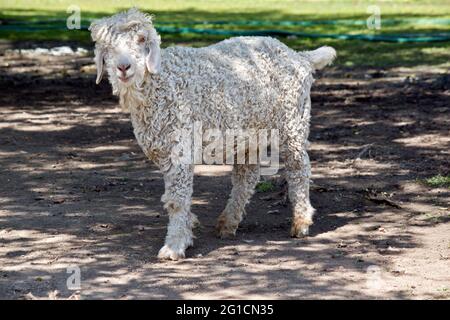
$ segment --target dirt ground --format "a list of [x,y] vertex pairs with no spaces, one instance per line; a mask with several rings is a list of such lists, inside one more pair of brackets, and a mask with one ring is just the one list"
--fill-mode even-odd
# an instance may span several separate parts
[[[438,174],[450,174],[450,78],[448,71],[427,67],[366,70],[331,67],[318,75],[312,93],[313,107],[310,154],[313,168],[312,201],[317,213],[310,237],[303,239],[289,238],[290,208],[280,203],[283,187],[278,176],[270,178],[276,187],[275,191],[255,194],[235,239],[221,240],[214,236],[215,220],[223,208],[231,188],[228,166],[200,166],[196,173],[193,209],[203,225],[196,232],[195,247],[187,250],[187,259],[175,262],[159,262],[156,255],[164,240],[167,222],[160,200],[163,190],[162,177],[153,165],[146,160],[135,141],[127,114],[122,113],[106,82],[96,87],[91,57],[75,56],[30,56],[7,52],[0,47],[0,298],[13,299],[51,298],[92,299],[114,298],[125,299],[184,299],[188,298],[229,299],[331,299],[389,299],[450,298],[450,189],[426,187],[420,180]],[[69,290],[66,284],[71,266],[80,267],[81,290]]]

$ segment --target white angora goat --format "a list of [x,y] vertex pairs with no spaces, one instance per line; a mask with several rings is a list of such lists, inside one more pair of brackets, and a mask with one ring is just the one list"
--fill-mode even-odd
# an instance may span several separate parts
[[[314,71],[332,62],[337,52],[331,47],[322,47],[314,51],[296,52],[277,40],[269,37],[236,37],[202,48],[174,47],[160,50],[160,38],[153,26],[151,17],[134,8],[125,12],[93,22],[90,27],[92,38],[95,42],[95,60],[97,68],[97,84],[106,70],[115,95],[119,95],[121,107],[130,112],[136,138],[147,157],[157,164],[164,175],[165,191],[162,200],[169,215],[169,222],[165,244],[158,253],[159,258],[176,260],[185,256],[185,250],[193,244],[193,226],[198,220],[190,210],[193,187],[193,163],[179,162],[180,150],[192,143],[192,136],[181,132],[193,133],[193,123],[201,122],[203,129],[216,128],[222,132],[231,129],[278,130],[280,153],[284,158],[290,199],[293,210],[292,237],[307,235],[314,211],[309,199],[310,164],[307,152],[310,112],[310,92]],[[235,164],[232,173],[232,192],[227,204],[218,220],[217,231],[220,236],[234,235],[245,212],[245,207],[253,193],[260,176],[260,162],[249,164]]]

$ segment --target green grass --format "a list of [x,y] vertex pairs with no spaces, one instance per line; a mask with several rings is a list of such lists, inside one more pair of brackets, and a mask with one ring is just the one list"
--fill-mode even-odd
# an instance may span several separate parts
[[[345,0],[341,1],[323,0],[311,0],[307,1],[289,0],[280,1],[270,0],[139,0],[128,1],[122,0],[104,1],[80,0],[0,0],[0,19],[8,21],[21,21],[27,23],[61,18],[64,22],[53,22],[48,25],[65,25],[64,21],[69,15],[66,11],[69,5],[76,3],[81,9],[82,24],[86,26],[91,19],[107,16],[135,5],[140,8],[155,15],[155,26],[167,25],[181,27],[193,22],[200,23],[191,27],[236,30],[279,29],[291,31],[323,34],[327,33],[340,34],[385,34],[450,32],[450,25],[436,22],[421,24],[406,20],[412,18],[431,18],[450,19],[450,2],[442,0],[430,1],[367,1]],[[328,39],[290,38],[283,37],[279,39],[296,50],[310,49],[322,45],[332,45],[338,50],[337,65],[353,67],[366,66],[385,67],[427,65],[446,67],[450,66],[450,42],[430,43],[402,43],[371,42],[356,40],[336,40]],[[15,30],[4,30],[0,29],[0,39],[12,41],[35,40],[74,40],[90,44],[89,32],[69,29],[31,32],[23,32]],[[202,24],[206,21],[252,21],[256,20],[268,22],[334,20],[339,19],[353,19],[361,22],[357,24],[325,24],[306,26],[254,26]],[[204,46],[221,40],[226,37],[194,34],[162,34],[163,46],[178,44],[196,46]],[[382,30],[369,30],[364,23],[370,14],[365,11],[370,4],[377,4],[381,7]],[[393,23],[392,19],[403,19]]]
[[268,192],[275,190],[275,187],[272,182],[268,181],[262,181],[264,182],[259,182],[256,186],[256,191],[261,193]]
[[438,175],[428,178],[424,180],[425,184],[431,187],[436,188],[443,187],[450,188],[450,176],[445,176],[438,174]]

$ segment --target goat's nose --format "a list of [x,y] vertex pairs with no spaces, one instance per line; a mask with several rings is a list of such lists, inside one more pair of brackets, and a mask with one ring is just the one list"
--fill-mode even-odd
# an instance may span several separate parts
[[125,73],[129,68],[130,70],[130,64],[118,64],[117,68],[122,72]]

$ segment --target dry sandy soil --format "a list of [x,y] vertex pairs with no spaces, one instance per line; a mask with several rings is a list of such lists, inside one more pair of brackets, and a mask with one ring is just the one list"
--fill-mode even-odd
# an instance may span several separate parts
[[[137,146],[127,114],[122,113],[106,82],[95,87],[91,57],[22,56],[5,52],[3,45],[0,63],[0,298],[13,299],[56,298],[88,299],[117,298],[123,299],[246,298],[303,299],[320,298],[393,299],[450,298],[450,189],[430,188],[421,183],[421,179],[438,174],[450,174],[450,134],[449,75],[432,68],[368,70],[330,68],[318,76],[312,93],[313,109],[310,153],[313,166],[312,202],[318,211],[309,238],[293,239],[288,237],[290,222],[289,206],[281,204],[283,185],[279,176],[270,178],[276,187],[273,192],[256,193],[235,239],[221,240],[214,236],[215,219],[224,207],[230,189],[229,168],[221,166],[199,167],[196,175],[193,211],[198,215],[203,226],[196,231],[195,247],[187,251],[187,259],[176,262],[160,262],[155,257],[164,240],[167,218],[160,202],[163,186],[162,178],[153,165],[147,161]],[[81,290],[68,290],[66,283],[69,266],[78,266],[81,271]]]

